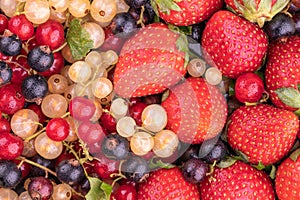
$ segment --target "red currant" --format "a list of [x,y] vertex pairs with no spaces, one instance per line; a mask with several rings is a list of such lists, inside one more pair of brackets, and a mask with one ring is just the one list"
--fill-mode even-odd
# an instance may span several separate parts
[[46,133],[49,138],[55,141],[62,141],[68,137],[70,128],[68,123],[65,119],[61,118],[52,118],[48,123],[46,127]]
[[129,115],[135,120],[137,125],[140,126],[142,125],[142,118],[141,118],[143,110],[144,110],[146,106],[147,108],[147,104],[143,102],[139,102],[129,107]]
[[254,103],[260,100],[261,97],[265,90],[264,89],[264,85],[262,79],[256,74],[248,72],[248,73],[243,74],[237,78],[235,86],[235,95],[238,100],[243,103],[247,102],[252,103]]
[[[22,179],[24,180],[29,174],[32,168],[31,165],[25,162],[22,162],[22,163],[19,168],[21,170],[22,174]],[[12,160],[18,165],[19,165],[21,161],[19,160]]]
[[97,155],[97,159],[92,160],[93,170],[101,179],[107,179],[112,178],[111,175],[111,174],[116,173],[118,172],[119,164],[120,164],[119,161],[115,160],[112,160],[103,155]]
[[30,39],[34,34],[34,27],[32,23],[28,20],[24,14],[20,14],[22,15],[16,15],[9,19],[8,24],[8,29],[13,33],[17,35],[22,41]]
[[13,84],[8,84],[0,88],[0,109],[3,113],[11,115],[12,114],[21,109],[22,109],[25,104],[25,99],[22,94],[21,92],[21,88],[19,85]]
[[82,121],[86,121],[90,119],[94,114],[96,109],[95,104],[90,100],[86,98],[82,97],[76,97],[72,99],[69,104],[69,110],[72,117],[77,120]]
[[10,132],[11,131],[11,127],[9,121],[8,120],[4,118],[0,118],[0,132]]
[[64,59],[60,52],[57,52],[53,54],[54,56],[54,61],[51,67],[47,70],[43,72],[41,72],[39,73],[46,77],[49,77],[54,74],[59,74],[62,69],[64,66]]
[[101,142],[105,135],[102,128],[99,123],[92,123],[88,121],[83,121],[78,128],[78,137],[86,143],[88,144],[92,144],[97,142]]
[[109,133],[116,132],[116,121],[114,117],[110,114],[105,112],[103,112],[100,118],[100,121],[102,125],[108,132]]
[[23,150],[24,146],[23,140],[19,137],[11,134],[12,133],[6,132],[1,132],[0,135],[0,159],[12,160],[16,158],[21,155]]
[[39,123],[44,123],[47,119],[47,118],[42,111],[41,106],[34,103],[32,104],[30,104],[27,108],[32,110],[37,114],[39,119]]
[[36,36],[37,43],[40,45],[48,45],[52,51],[58,48],[63,45],[64,41],[64,29],[61,23],[51,19],[49,19],[49,20],[42,24],[37,27],[35,36]]
[[7,29],[8,25],[8,19],[5,15],[1,14],[0,15],[0,34],[3,34],[4,30]]
[[137,200],[138,198],[137,192],[135,188],[131,185],[121,185],[117,190],[112,193],[114,193],[114,197],[112,197],[116,199],[114,200]]

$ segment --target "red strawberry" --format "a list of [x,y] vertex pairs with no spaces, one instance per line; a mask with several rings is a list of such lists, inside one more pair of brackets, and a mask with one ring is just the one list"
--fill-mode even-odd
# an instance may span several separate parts
[[246,1],[242,0],[225,0],[226,4],[230,7],[237,13],[242,15],[243,17],[252,22],[257,22],[261,28],[262,27],[263,27],[265,21],[270,21],[274,16],[280,12],[288,5],[289,1],[281,0],[250,0]]
[[260,199],[267,200],[275,200],[275,196],[271,181],[267,175],[263,171],[259,171],[247,164],[237,160],[234,164],[227,168],[215,168],[211,178],[207,178],[207,179],[200,183],[200,192],[201,200],[215,200],[219,199],[242,200]]
[[[282,40],[277,40],[272,42],[269,47],[267,63],[265,77],[267,90],[269,93],[273,104],[277,107],[286,109],[291,110],[295,110],[296,108],[291,107],[282,102],[278,97],[276,90],[280,88],[294,88],[297,94],[298,88],[299,83],[300,85],[300,71],[299,67],[300,59],[300,36],[292,36]],[[293,100],[296,97],[292,97]]]
[[300,149],[298,149],[291,154],[291,156],[283,161],[278,168],[276,173],[275,186],[276,192],[280,200],[299,200],[300,198],[300,158],[299,153],[300,155]]
[[222,8],[223,4],[223,0],[209,0],[211,1],[203,0],[182,0],[178,1],[170,0],[152,0],[154,10],[157,9],[157,13],[159,17],[160,17],[165,21],[172,24],[179,26],[187,26],[201,22],[207,19],[214,13]]
[[123,97],[130,97],[143,96],[160,93],[169,87],[173,85],[183,78],[186,72],[186,69],[184,65],[185,61],[185,53],[177,48],[183,48],[183,45],[187,45],[186,43],[182,43],[182,37],[178,34],[168,29],[166,25],[158,24],[153,24],[139,30],[136,34],[125,43],[121,51],[118,62],[115,69],[114,76],[114,84],[116,93]]
[[198,188],[196,184],[189,183],[185,181],[183,177],[180,169],[176,167],[169,169],[164,169],[162,168],[150,173],[150,175],[147,179],[147,181],[139,185],[138,192],[138,200],[168,200],[166,199],[173,200],[177,199],[184,200],[200,200],[199,195]]
[[170,90],[170,94],[166,100],[162,104],[167,113],[168,119],[167,128],[175,132],[181,141],[188,143],[200,143],[217,135],[222,129],[225,123],[227,115],[227,107],[225,99],[221,92],[216,87],[209,84],[202,78],[197,78],[191,77],[186,79],[186,81],[176,86]]
[[204,30],[202,38],[202,47],[205,53],[206,58],[212,66],[215,66],[219,68],[223,75],[232,78],[236,78],[243,73],[255,71],[262,65],[263,59],[267,50],[268,42],[266,34],[259,27],[252,23],[228,11],[221,10],[214,14],[209,20]]
[[233,149],[240,151],[246,155],[251,163],[257,164],[260,162],[265,165],[269,165],[278,161],[284,157],[292,147],[296,138],[299,127],[298,117],[292,112],[264,104],[254,106],[243,106],[234,111],[230,119],[231,121],[228,127],[227,137],[229,143]]

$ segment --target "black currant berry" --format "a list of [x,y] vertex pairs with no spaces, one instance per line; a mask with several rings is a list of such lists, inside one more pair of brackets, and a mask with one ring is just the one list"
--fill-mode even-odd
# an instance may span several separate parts
[[295,32],[296,34],[300,34],[300,12],[298,12],[293,15],[293,20],[295,23]]
[[183,178],[187,181],[192,183],[196,184],[200,182],[205,178],[207,173],[209,172],[209,168],[208,164],[200,160],[201,159],[192,158],[183,164],[182,171]]
[[0,61],[0,86],[5,84],[9,82],[11,80],[12,76],[12,70],[8,64],[2,61]]
[[103,139],[101,149],[103,154],[107,157],[111,159],[117,160],[121,160],[125,159],[128,155],[129,151],[129,143],[127,139],[123,137],[118,134],[109,134]]
[[126,178],[132,181],[138,182],[139,183],[145,181],[146,179],[149,175],[149,167],[147,162],[144,158],[133,155],[126,160],[122,163],[121,168],[122,173],[126,176]]
[[30,102],[35,102],[38,104],[40,104],[43,97],[45,97],[48,91],[48,85],[47,81],[42,75],[36,74],[35,75],[31,75],[24,79],[22,83],[22,93],[26,100]]
[[[128,13],[132,15],[135,20],[135,21],[139,21],[140,20],[141,12],[141,8],[138,8],[130,7],[130,10],[129,8]],[[144,25],[145,23],[145,25],[150,23],[150,17],[147,11],[144,11],[143,14],[143,19],[142,21]]]
[[178,164],[185,162],[193,158],[200,158],[198,157],[200,146],[195,144],[196,145],[190,145],[185,151],[179,158],[178,160]]
[[49,200],[51,197],[53,193],[53,186],[52,182],[48,179],[44,177],[35,177],[31,179],[28,185],[28,192],[30,196],[33,200]]
[[49,47],[50,46],[40,46],[36,47],[30,51],[29,52],[27,57],[27,61],[30,67],[35,70],[39,72],[43,72],[49,69],[52,65],[54,61],[54,56]]
[[192,25],[192,31],[191,38],[197,42],[200,42],[202,37],[202,35],[205,25],[204,23],[200,23]]
[[13,161],[4,160],[0,160],[0,187],[8,188],[12,188],[16,187],[21,180],[22,173],[21,171]]
[[57,167],[56,169],[57,177],[60,181],[66,183],[70,185],[75,185],[79,183],[83,180],[84,176],[84,172],[83,168],[77,159],[69,159],[69,160],[65,160],[61,162],[60,163]]
[[124,38],[125,36],[125,38],[131,35],[137,28],[137,24],[134,18],[131,14],[123,12],[115,15],[110,25],[111,28],[113,33],[114,34]]
[[279,13],[270,21],[265,24],[264,29],[267,34],[270,38],[271,39],[275,39],[280,37],[285,36],[293,35],[295,32],[295,24],[291,17],[283,13]]
[[226,155],[227,151],[227,149],[224,143],[220,140],[218,140],[214,147],[212,149],[203,159],[208,163],[212,164],[214,162],[218,162],[223,159]]
[[145,4],[149,3],[149,0],[125,0],[126,4],[130,6],[130,7],[137,8],[142,8],[140,7],[147,5]]
[[14,56],[18,55],[21,51],[22,47],[22,42],[17,36],[17,35],[9,33],[6,37],[6,35],[4,32],[4,37],[3,35],[0,39],[0,52],[7,56]]
[[[41,156],[38,154],[37,154],[31,158],[32,161],[51,170],[55,170],[54,169],[55,164],[53,160],[46,159]],[[31,176],[44,176],[46,175],[45,171],[40,168],[39,168],[35,166],[33,166],[33,167],[30,173],[31,173]]]

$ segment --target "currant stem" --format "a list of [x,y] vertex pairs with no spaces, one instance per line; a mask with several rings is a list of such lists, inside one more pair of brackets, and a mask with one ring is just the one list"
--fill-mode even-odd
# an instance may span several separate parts
[[140,24],[143,28],[145,26],[143,22],[143,16],[145,9],[143,5],[141,8],[141,11],[139,19],[137,22],[137,24]]
[[32,161],[27,159],[24,157],[21,157],[17,158],[17,159],[27,163],[31,165],[35,166],[45,171],[46,172],[47,172],[55,176],[57,176],[55,172],[49,169],[44,166]]
[[60,117],[63,118],[70,116],[70,112],[69,112],[65,113],[65,114]]
[[46,127],[42,128],[42,129],[31,136],[24,139],[24,142],[28,142],[33,139],[37,137],[39,135],[46,130]]
[[67,44],[67,42],[65,42],[65,43],[56,49],[51,52],[54,53],[61,51]]

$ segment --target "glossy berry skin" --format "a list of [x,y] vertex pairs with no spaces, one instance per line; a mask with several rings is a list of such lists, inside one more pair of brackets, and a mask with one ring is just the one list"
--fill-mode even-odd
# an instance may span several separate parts
[[129,114],[135,121],[138,126],[141,126],[142,124],[142,113],[145,108],[146,106],[147,108],[147,104],[142,102],[139,102],[129,107]]
[[32,110],[38,115],[39,121],[40,123],[44,123],[47,119],[47,118],[42,111],[41,106],[38,105],[34,103],[32,104],[30,104],[27,108]]
[[[41,156],[38,154],[37,154],[31,158],[32,161],[49,169],[54,170],[54,161],[52,160],[46,159]],[[31,171],[31,175],[34,176],[45,176],[46,174],[44,170],[35,166],[34,165]]]
[[0,160],[0,179],[1,179],[0,183],[0,187],[8,188],[12,188],[16,187],[19,182],[21,181],[21,177],[22,175],[21,171],[13,161],[5,160]]
[[148,178],[150,169],[149,169],[147,161],[144,158],[133,155],[132,155],[122,163],[121,168],[122,174],[124,174],[128,180],[137,182],[138,183],[144,182]]
[[30,67],[27,62],[27,58],[20,56],[21,57],[16,57],[15,61],[17,62],[15,63],[10,63],[10,66],[12,70],[12,77],[11,81],[12,83],[21,84],[24,79],[29,75],[29,71]]
[[117,123],[115,118],[110,114],[105,112],[103,112],[100,118],[101,125],[110,133],[116,132],[116,123]]
[[63,57],[60,52],[57,52],[53,53],[53,55],[54,58],[53,63],[50,68],[45,71],[41,72],[38,73],[42,75],[45,77],[49,77],[54,74],[59,74],[65,65]]
[[135,20],[132,15],[131,15],[128,13],[122,12],[124,13],[120,13],[116,14],[111,23],[110,26],[112,30],[112,32],[120,37],[125,37],[125,38],[129,36],[137,29],[137,25]]
[[110,134],[106,136],[102,142],[101,149],[103,154],[107,157],[111,159],[117,160],[121,160],[125,159],[128,155],[129,151],[129,143],[127,139],[117,134]]
[[[25,180],[25,179],[29,174],[32,169],[32,166],[29,164],[25,162],[24,162],[20,165],[19,169],[21,172],[21,179],[24,180]],[[21,160],[13,160],[14,163],[18,166],[21,162]]]
[[19,14],[21,15],[16,15],[9,19],[8,24],[8,29],[13,33],[17,35],[22,41],[30,39],[34,34],[34,27],[32,23],[26,18],[25,14]]
[[[254,24],[236,15],[229,11],[222,10],[217,12],[210,18],[205,27],[201,41],[203,49],[207,52],[205,55],[206,59],[210,65],[215,66],[221,71],[224,76],[231,78],[236,78],[243,73],[248,72],[252,72],[258,69],[262,63],[267,50],[268,44],[267,36],[264,31]],[[247,62],[240,62],[240,60],[247,60]],[[235,31],[231,31],[233,26]]]
[[147,5],[145,4],[149,2],[149,0],[125,0],[126,4],[130,6],[131,7],[138,8],[142,8],[140,7]]
[[32,199],[47,200],[49,200],[51,196],[53,193],[53,186],[52,182],[48,179],[44,177],[35,177],[31,179],[28,186],[28,190],[29,194]]
[[105,136],[103,129],[99,123],[92,123],[88,121],[85,121],[81,123],[78,128],[78,137],[83,141],[89,145],[97,142],[101,142]]
[[0,86],[5,84],[9,82],[12,78],[12,70],[10,66],[6,63],[2,61],[0,61]]
[[117,190],[112,193],[113,197],[109,200],[138,200],[138,197],[137,192],[134,186],[130,185],[121,185]]
[[19,85],[15,84],[8,84],[0,88],[0,109],[3,113],[8,114],[10,115],[23,108],[23,107],[25,103],[25,99],[21,92],[21,88]]
[[123,45],[126,40],[125,39],[118,36],[119,35],[114,35],[111,28],[109,27],[105,29],[104,28],[105,36],[105,40],[103,44],[101,45],[100,50],[103,51],[113,50],[117,53],[119,54]]
[[10,123],[7,119],[3,118],[0,118],[0,132],[10,132],[11,130]]
[[24,146],[23,140],[19,137],[12,134],[8,132],[1,132],[0,135],[0,159],[11,160],[15,159],[16,158],[21,155],[23,150]]
[[293,152],[292,155],[295,154],[295,159],[291,159],[291,157],[286,158],[279,166],[276,171],[275,186],[276,192],[280,200],[300,199],[300,159],[299,152],[300,154],[300,150],[299,148]]
[[38,104],[40,104],[43,97],[45,97],[48,91],[48,84],[45,78],[42,76],[38,74],[34,74],[36,75],[31,75],[24,79],[22,83],[22,93],[27,101],[34,102],[35,102]]
[[30,67],[38,72],[43,72],[49,69],[52,65],[54,61],[54,56],[49,47],[50,46],[38,46],[29,51],[27,58],[28,63]]
[[162,168],[157,170],[150,173],[150,175],[145,182],[139,184],[138,193],[138,199],[182,199],[199,200],[200,197],[197,185],[185,181],[179,168],[175,167],[170,169],[164,169]]
[[46,129],[46,133],[49,138],[55,141],[62,141],[68,137],[70,129],[69,123],[64,119],[62,118],[52,118],[47,124]]
[[0,34],[2,34],[3,33],[6,28],[7,30],[8,23],[8,19],[5,15],[1,14],[0,15]]
[[237,78],[235,86],[235,95],[238,100],[243,103],[250,102],[248,103],[253,103],[258,102],[261,98],[265,90],[264,89],[264,84],[262,80],[258,75],[254,73],[249,72],[241,75]]
[[201,200],[218,199],[257,199],[274,200],[275,196],[271,181],[267,175],[263,171],[259,171],[247,164],[240,161],[236,161],[232,166],[225,168],[220,168],[216,167],[212,175],[211,174],[212,179],[207,178],[202,182],[200,183],[200,187]]
[[95,104],[90,100],[86,98],[78,96],[72,99],[69,104],[69,110],[72,117],[77,120],[82,121],[86,121],[90,119],[93,116],[96,109]]
[[77,160],[73,159],[71,159],[60,162],[56,169],[57,177],[61,182],[64,182],[70,185],[75,185],[79,183],[84,177],[84,173],[83,168]]
[[35,35],[38,45],[48,45],[52,51],[58,48],[63,45],[64,41],[64,29],[62,24],[54,20],[48,19],[45,23],[41,24],[37,27]]
[[9,36],[2,36],[0,39],[0,52],[7,56],[14,56],[18,55],[21,51],[22,47],[22,43],[20,39],[14,34],[13,34]]
[[209,165],[202,161],[203,160],[193,158],[187,161],[183,164],[182,171],[183,178],[187,181],[191,183],[197,184],[204,180],[206,177],[206,175],[209,171]]
[[111,174],[116,173],[118,172],[119,166],[119,161],[114,160],[110,159],[105,156],[101,154],[99,155],[98,153],[97,158],[98,159],[94,159],[92,162],[93,167],[93,171],[102,179],[107,179],[112,178],[111,175]]
[[215,162],[219,162],[220,161],[226,156],[227,152],[227,148],[224,143],[220,140],[217,141],[217,142],[209,153],[203,158],[207,163],[212,164]]
[[228,127],[227,138],[229,144],[233,149],[238,150],[245,154],[248,158],[250,163],[258,164],[260,162],[265,165],[269,165],[274,163],[285,157],[292,147],[296,139],[299,126],[299,122],[297,117],[293,112],[277,108],[264,104],[260,104],[255,106],[243,106],[234,111],[230,119],[231,121]]

